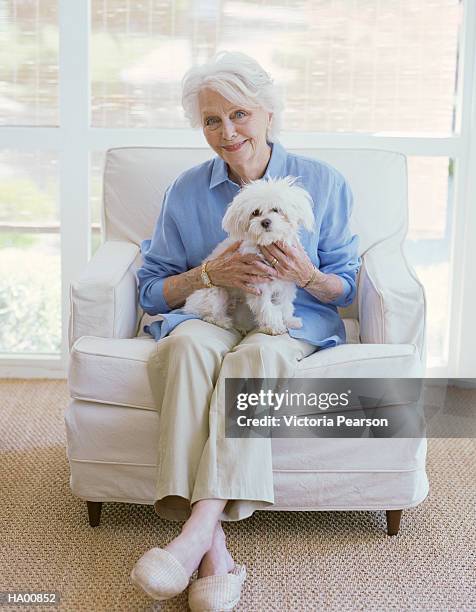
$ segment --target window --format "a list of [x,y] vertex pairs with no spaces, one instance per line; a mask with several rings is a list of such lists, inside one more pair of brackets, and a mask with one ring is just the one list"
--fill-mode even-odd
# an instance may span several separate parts
[[457,0],[381,2],[376,0],[353,2],[346,0],[313,2],[303,1],[196,0],[191,4],[184,2],[149,2],[133,3],[128,0],[93,0],[91,40],[92,98],[92,125],[99,127],[139,127],[188,128],[180,104],[180,79],[193,62],[201,62],[222,49],[243,51],[259,59],[282,87],[286,102],[285,126],[287,130],[366,133],[385,132],[451,133],[453,124],[455,83],[460,5]]
[[[25,364],[32,354],[55,355],[63,372],[67,358],[68,286],[101,242],[100,213],[104,151],[111,146],[146,145],[202,146],[201,135],[189,129],[180,104],[180,81],[186,69],[195,62],[202,62],[218,50],[241,50],[257,58],[281,87],[286,103],[282,141],[287,146],[333,146],[382,148],[404,152],[408,157],[410,222],[405,252],[425,287],[428,303],[428,366],[441,375],[458,362],[459,339],[464,329],[452,323],[463,312],[464,294],[456,286],[455,266],[468,257],[464,239],[468,205],[468,161],[474,142],[471,107],[476,28],[475,4],[456,0],[402,0],[398,2],[331,0],[312,2],[305,0],[197,0],[191,3],[171,0],[91,0],[78,4],[62,0],[7,0],[0,5],[0,251],[2,278],[0,289],[0,349],[6,362],[21,355]],[[42,313],[41,334],[35,334],[32,312]],[[15,263],[19,279],[8,279]]]
[[0,346],[2,351],[11,354],[48,353],[59,353],[61,342],[61,294],[59,213],[57,205],[58,167],[56,155],[39,151],[23,152],[4,150],[0,154],[0,222],[2,229],[0,234]]
[[0,5],[0,125],[21,125],[42,126],[59,124],[58,83],[58,49],[59,45],[58,28],[58,9],[56,0],[3,0]]

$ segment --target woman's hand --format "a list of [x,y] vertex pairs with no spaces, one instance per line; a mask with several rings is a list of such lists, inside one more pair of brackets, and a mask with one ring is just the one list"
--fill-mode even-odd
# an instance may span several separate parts
[[238,249],[242,242],[238,241],[229,246],[226,250],[215,258],[209,261],[206,269],[212,284],[219,286],[239,288],[249,293],[256,295],[260,295],[260,290],[252,286],[258,283],[269,282],[276,279],[278,275],[276,270],[274,269],[265,262],[263,257],[257,254],[241,254]]
[[261,246],[260,249],[269,264],[273,266],[278,274],[277,278],[293,282],[300,287],[306,284],[314,273],[314,266],[301,244],[299,243],[295,246],[291,246],[280,241],[267,246]]

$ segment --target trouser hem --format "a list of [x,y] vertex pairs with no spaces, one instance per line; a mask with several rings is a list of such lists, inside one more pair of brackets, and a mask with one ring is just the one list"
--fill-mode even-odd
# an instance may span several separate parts
[[252,494],[249,493],[243,494],[204,491],[202,492],[193,493],[190,503],[192,504],[205,499],[218,499],[230,501],[257,502],[275,504],[274,495]]
[[[265,510],[274,505],[274,496],[267,496],[260,494],[254,496],[250,495],[222,494],[215,492],[205,491],[201,494],[195,492],[191,499],[187,496],[179,495],[175,493],[159,497],[156,501],[154,505],[156,513],[163,519],[174,521],[185,521],[190,517],[192,510],[192,505],[199,501],[207,499],[220,499],[228,501],[218,519],[225,522],[242,520],[249,517],[257,510]],[[166,499],[172,496],[179,497],[183,500],[183,504],[171,503]]]

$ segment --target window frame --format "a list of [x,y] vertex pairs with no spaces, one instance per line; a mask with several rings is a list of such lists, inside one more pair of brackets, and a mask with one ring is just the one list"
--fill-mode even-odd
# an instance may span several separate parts
[[[69,305],[69,288],[72,281],[80,276],[89,259],[91,235],[90,188],[90,152],[120,146],[157,146],[158,142],[167,147],[203,147],[206,143],[200,131],[189,129],[96,128],[90,125],[90,75],[89,54],[91,1],[71,2],[67,0],[58,0],[59,18],[59,127],[0,126],[0,142],[3,149],[57,151],[59,158],[59,183],[61,250],[62,343],[60,355],[29,355],[18,359],[0,353],[0,376],[31,378],[39,377],[60,378],[66,377],[69,361],[68,335]],[[451,241],[450,304],[448,367],[428,368],[426,376],[476,378],[476,361],[473,357],[476,323],[471,307],[476,301],[476,276],[471,267],[476,258],[476,201],[472,203],[476,189],[476,1],[461,0],[463,7],[458,50],[457,81],[460,85],[457,92],[454,134],[437,136],[337,133],[282,132],[281,140],[286,147],[359,148],[385,149],[409,155],[431,157],[445,156],[454,160],[454,215]]]

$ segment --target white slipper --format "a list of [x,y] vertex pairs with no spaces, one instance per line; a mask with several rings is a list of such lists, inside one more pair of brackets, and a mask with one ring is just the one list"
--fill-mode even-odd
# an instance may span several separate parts
[[209,576],[197,579],[192,582],[189,588],[188,599],[189,606],[192,612],[220,612],[233,610],[239,601],[241,596],[241,589],[246,577],[246,567],[243,565],[235,564],[234,569],[226,575],[214,576]]
[[170,553],[164,549],[156,547],[146,552],[136,563],[130,575],[132,582],[143,590],[151,597],[156,600],[162,601],[176,596],[186,589],[189,583],[190,578],[182,564]]

